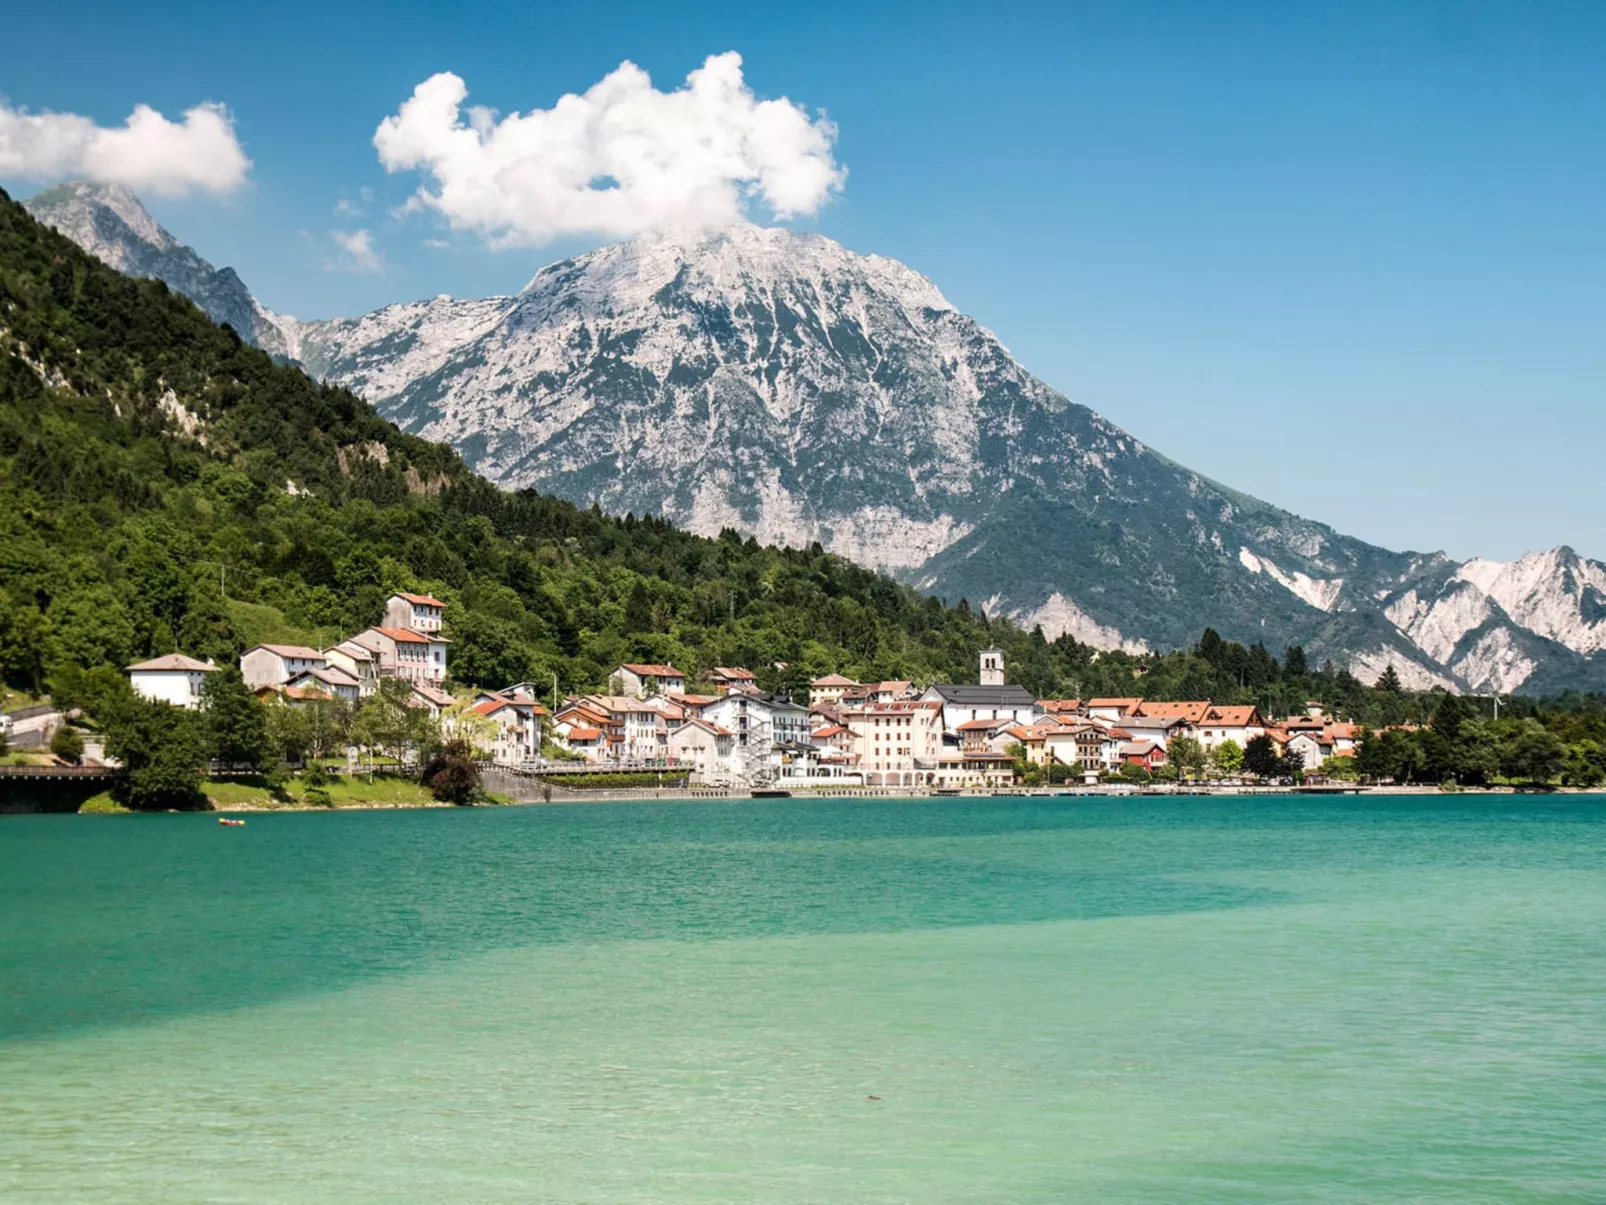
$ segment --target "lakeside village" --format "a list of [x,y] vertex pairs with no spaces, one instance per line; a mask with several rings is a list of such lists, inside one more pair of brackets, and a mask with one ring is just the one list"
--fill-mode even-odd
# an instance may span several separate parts
[[[1319,703],[1296,716],[1273,721],[1253,706],[1216,706],[1209,701],[1159,702],[1136,698],[1042,699],[1007,681],[1003,653],[994,647],[980,652],[977,683],[861,682],[833,673],[810,682],[807,704],[758,689],[756,675],[744,667],[714,667],[695,682],[674,665],[623,663],[614,672],[608,693],[577,694],[542,705],[542,683],[524,682],[458,697],[447,690],[450,641],[443,629],[444,603],[428,594],[398,593],[388,598],[383,622],[325,649],[277,644],[256,645],[240,657],[240,675],[259,698],[298,707],[336,700],[356,706],[390,681],[406,685],[406,702],[470,740],[480,758],[504,769],[523,772],[673,770],[699,786],[758,789],[893,788],[924,790],[994,789],[1053,782],[1257,776],[1304,777],[1355,755],[1359,728],[1324,715]],[[206,678],[219,667],[177,653],[126,667],[130,685],[140,695],[186,708],[198,707]]]

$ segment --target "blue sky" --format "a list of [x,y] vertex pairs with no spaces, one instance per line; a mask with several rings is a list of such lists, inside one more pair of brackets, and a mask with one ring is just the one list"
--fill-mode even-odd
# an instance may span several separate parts
[[[9,14],[0,53],[0,95],[13,106],[76,113],[116,126],[141,102],[173,118],[205,99],[227,105],[253,169],[232,195],[146,200],[167,227],[219,265],[232,264],[266,304],[303,317],[338,316],[433,293],[476,295],[517,290],[540,265],[605,237],[496,251],[423,215],[389,216],[422,181],[416,173],[386,174],[372,144],[375,127],[432,74],[449,69],[465,79],[472,102],[507,112],[547,107],[632,59],[668,90],[715,52],[739,50],[753,91],[829,111],[847,187],[804,226],[911,264],[992,329],[1035,374],[1197,471],[1383,545],[1505,558],[1560,542],[1606,558],[1606,510],[1598,505],[1606,435],[1606,5],[1583,3],[1194,3],[687,5],[37,5]],[[345,272],[332,232],[369,229],[383,272]],[[39,184],[0,178],[18,196]]]

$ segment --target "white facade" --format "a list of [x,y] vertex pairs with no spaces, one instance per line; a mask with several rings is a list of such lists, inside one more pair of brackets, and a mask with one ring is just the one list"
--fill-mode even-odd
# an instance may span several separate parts
[[325,669],[328,661],[321,651],[303,646],[264,644],[249,649],[240,659],[240,669],[247,686],[254,687],[285,685],[308,670]]
[[684,693],[686,685],[685,674],[671,665],[661,664],[625,663],[619,666],[614,675],[619,680],[619,689],[622,694],[642,698],[658,694]]
[[329,668],[340,669],[357,680],[359,697],[365,698],[373,694],[377,688],[379,665],[374,653],[350,641],[345,641],[322,651]]
[[690,719],[668,735],[668,751],[671,759],[691,768],[693,780],[702,783],[715,783],[729,781],[734,775],[732,760],[733,738],[730,732],[700,719]]
[[1004,670],[1004,655],[1001,649],[990,647],[980,652],[979,683],[984,686],[1003,686],[1005,681]]
[[208,674],[217,672],[216,666],[178,654],[172,654],[130,666],[126,668],[133,691],[145,698],[191,709],[199,705],[202,688]]
[[410,630],[425,634],[439,634],[442,630],[444,604],[431,596],[406,593],[397,593],[387,600],[383,626]]
[[350,639],[376,656],[380,677],[394,676],[415,682],[438,684],[446,679],[446,641],[445,637],[425,635],[409,629],[371,626]]

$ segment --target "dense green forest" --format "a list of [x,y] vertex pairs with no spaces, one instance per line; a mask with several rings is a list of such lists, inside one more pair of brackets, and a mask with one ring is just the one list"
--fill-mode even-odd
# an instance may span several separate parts
[[603,688],[620,660],[672,661],[693,674],[724,663],[751,666],[765,688],[799,692],[810,678],[836,670],[865,680],[974,681],[977,651],[991,643],[1005,649],[1010,678],[1041,696],[1139,695],[1257,703],[1273,714],[1299,709],[1311,698],[1368,725],[1428,720],[1441,697],[1366,687],[1346,672],[1308,665],[1302,652],[1227,644],[1208,631],[1194,649],[1145,656],[1100,652],[933,599],[819,549],[768,549],[729,530],[716,540],[691,536],[652,516],[614,518],[531,492],[505,493],[473,475],[450,449],[400,433],[356,397],[275,362],[156,281],[126,279],[40,224],[0,191],[0,672],[9,686],[39,694],[64,674],[174,651],[225,662],[264,639],[324,645],[380,620],[384,597],[396,589],[428,590],[446,600],[455,680],[497,687],[519,680],[555,681],[561,691]]

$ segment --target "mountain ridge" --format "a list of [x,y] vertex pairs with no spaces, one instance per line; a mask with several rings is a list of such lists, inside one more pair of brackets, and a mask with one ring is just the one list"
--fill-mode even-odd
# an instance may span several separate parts
[[1559,548],[1504,563],[1389,550],[1355,539],[1195,473],[1030,375],[991,332],[950,304],[934,283],[896,260],[851,252],[823,236],[741,225],[723,231],[655,233],[548,265],[512,296],[399,303],[356,318],[304,323],[282,320],[274,329],[313,375],[351,387],[406,430],[452,443],[475,469],[503,485],[536,488],[614,512],[659,513],[703,535],[734,527],[769,543],[822,546],[951,599],[966,597],[1014,619],[1110,648],[1179,646],[1206,625],[1235,640],[1298,644],[1367,675],[1391,663],[1409,684],[1460,690],[1586,685],[1606,678],[1606,567]]

